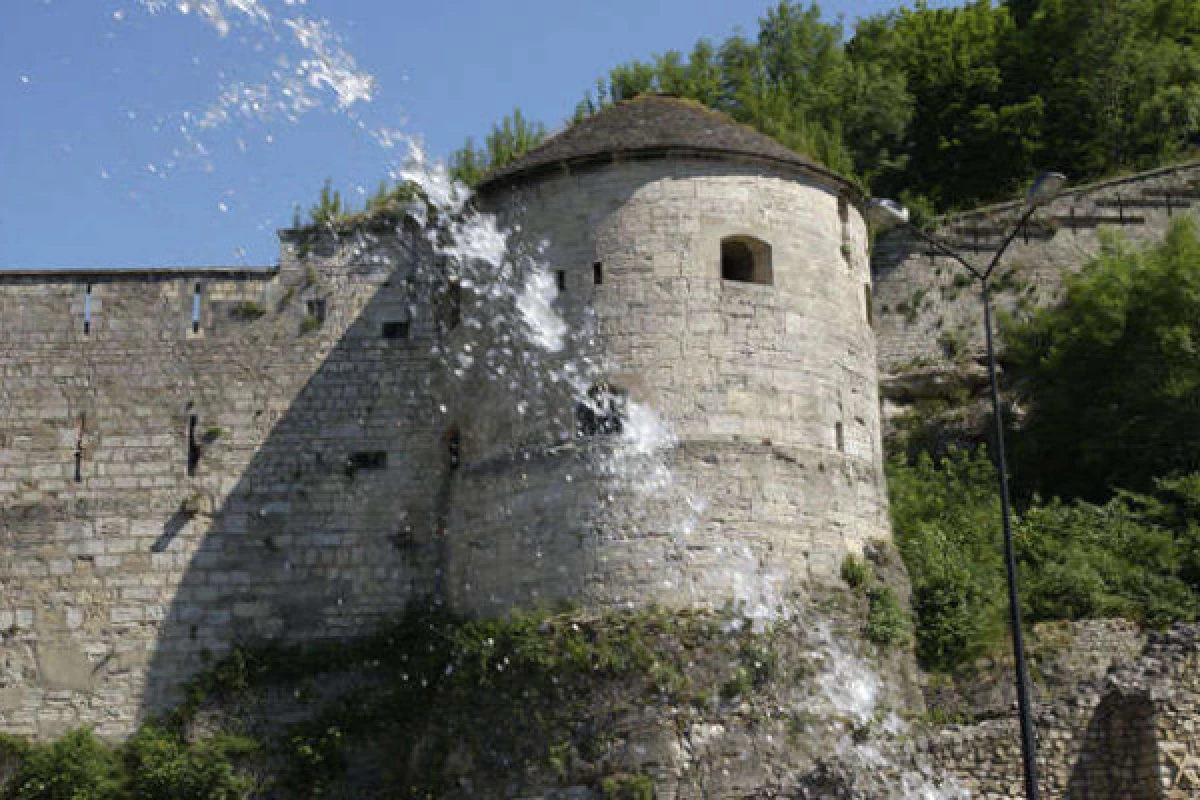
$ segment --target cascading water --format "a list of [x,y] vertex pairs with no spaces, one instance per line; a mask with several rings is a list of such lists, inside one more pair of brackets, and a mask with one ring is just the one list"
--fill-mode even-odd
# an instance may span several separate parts
[[[418,196],[404,212],[422,229],[434,258],[414,264],[414,286],[443,287],[452,284],[479,301],[469,305],[454,339],[437,338],[432,355],[451,386],[485,382],[507,409],[537,428],[552,418],[556,426],[536,446],[548,448],[571,444],[578,437],[573,416],[562,417],[562,401],[604,415],[613,399],[593,390],[619,366],[597,352],[594,327],[587,316],[569,325],[557,311],[553,265],[546,262],[544,245],[531,245],[473,206],[471,191],[451,178],[444,164],[431,162],[414,139],[384,127],[369,131],[382,148],[402,151],[392,177],[417,187]],[[825,763],[844,797],[951,798],[966,796],[960,788],[921,769],[905,746],[906,724],[893,713],[880,711],[881,680],[870,665],[810,610],[789,607],[784,576],[765,572],[750,551],[731,544],[724,561],[744,624],[765,628],[782,619],[808,619],[818,692],[795,698],[794,707],[812,718],[811,735],[823,738],[828,756]],[[274,5],[255,0],[140,0],[144,12],[190,15],[202,19],[221,37],[241,25],[265,40],[272,64],[264,80],[228,79],[209,108],[184,114],[178,129],[195,155],[206,155],[202,139],[240,118],[256,122],[279,118],[293,122],[311,111],[330,107],[364,128],[352,109],[373,99],[377,89],[373,77],[359,67],[327,21],[304,16],[305,0],[286,0]],[[583,468],[609,484],[607,512],[629,531],[650,526],[684,540],[706,511],[706,499],[676,480],[669,463],[676,439],[667,420],[646,404],[625,400],[620,433],[590,452]],[[433,314],[433,289],[413,297],[412,315]],[[356,231],[367,251],[371,234]],[[802,796],[827,797],[818,786]]]

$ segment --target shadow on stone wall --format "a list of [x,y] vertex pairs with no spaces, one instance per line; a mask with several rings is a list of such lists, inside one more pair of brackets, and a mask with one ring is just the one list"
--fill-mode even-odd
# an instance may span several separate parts
[[1066,796],[1079,800],[1154,800],[1159,797],[1155,729],[1155,707],[1149,694],[1128,694],[1113,692],[1105,697],[1096,708],[1084,735],[1079,757],[1072,771]]
[[[304,367],[305,357],[294,352],[313,346],[297,338],[291,325],[262,320],[264,336],[241,343],[248,350],[260,346],[253,410],[197,406],[202,418],[259,417],[289,398],[243,470],[236,470],[237,456],[223,457],[221,440],[204,442],[181,507],[166,519],[152,549],[182,573],[162,618],[146,671],[139,720],[177,704],[181,683],[236,644],[272,640],[295,642],[350,636],[369,630],[383,618],[401,611],[412,598],[432,594],[437,551],[433,543],[440,484],[447,466],[439,454],[441,435],[428,389],[431,366],[429,333],[411,324],[402,332],[394,325],[385,337],[384,325],[402,316],[408,301],[403,273],[410,265],[385,263],[366,268],[342,267],[329,271],[331,316],[336,316],[338,302],[351,320],[298,391],[288,385]],[[292,286],[281,287],[286,293],[307,282],[293,269]],[[239,431],[229,430],[221,435],[237,439]]]

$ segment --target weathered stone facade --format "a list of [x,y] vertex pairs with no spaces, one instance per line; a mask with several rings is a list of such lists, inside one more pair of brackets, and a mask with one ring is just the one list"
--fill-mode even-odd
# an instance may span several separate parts
[[[921,398],[943,396],[957,388],[980,389],[985,385],[983,321],[978,288],[961,266],[902,229],[880,235],[872,255],[874,301],[885,417],[891,418]],[[996,271],[993,298],[997,309],[1008,312],[1056,303],[1061,297],[1064,277],[1077,271],[1100,251],[1105,231],[1119,233],[1135,243],[1160,242],[1174,217],[1196,213],[1200,203],[1200,162],[1191,162],[1071,189],[1037,212],[1032,224],[1019,234]],[[1008,203],[950,216],[937,228],[936,235],[982,268],[986,266],[1021,211],[1020,203]]]
[[[426,465],[435,434],[429,402],[422,392],[428,367],[428,337],[399,342],[382,339],[379,328],[395,314],[401,282],[389,283],[407,262],[402,253],[378,264],[341,250],[300,263],[286,250],[282,267],[266,273],[146,271],[0,276],[0,543],[1,728],[46,737],[67,727],[88,723],[104,736],[130,732],[141,709],[156,710],[175,699],[178,683],[200,667],[202,654],[220,655],[237,639],[273,636],[294,640],[352,634],[402,607],[413,592],[428,591],[429,570],[414,562],[422,550],[407,544],[428,535],[433,479]],[[352,459],[360,452],[386,452],[387,471],[353,470]]]
[[[1035,716],[1041,791],[1049,800],[1179,800],[1200,796],[1200,641],[1196,627],[1180,627],[1161,633],[1142,634],[1133,626],[1118,621],[1071,624],[1052,635],[1056,652],[1044,658],[1046,672],[1037,675]],[[1001,799],[1021,795],[1023,790],[1020,745],[1012,698],[1011,669],[997,671],[999,692],[987,692],[984,702],[977,694],[967,706],[952,705],[953,711],[975,717],[978,722],[949,726],[920,744],[931,763],[956,776],[976,797]],[[934,709],[944,699],[933,698]]]
[[[691,148],[492,186],[481,200],[508,222],[520,224],[524,243],[548,239],[547,263],[561,274],[557,307],[569,326],[594,334],[570,345],[605,367],[601,377],[659,415],[673,433],[659,454],[690,516],[683,531],[663,512],[656,494],[617,484],[595,467],[614,446],[612,436],[575,437],[578,398],[562,387],[545,391],[538,413],[521,416],[488,381],[450,376],[445,359],[485,301],[468,286],[456,286],[454,323],[446,318],[447,285],[430,286],[431,242],[409,222],[320,235],[286,235],[280,267],[260,272],[217,270],[21,273],[0,274],[0,638],[0,730],[46,737],[84,723],[106,736],[127,735],[140,719],[175,702],[181,682],[239,641],[353,636],[417,598],[435,598],[461,610],[490,613],[531,605],[724,607],[764,610],[836,582],[843,557],[888,534],[868,293],[867,232],[852,188],[765,140],[766,153]],[[722,246],[731,235],[768,248],[768,281],[723,280]],[[717,116],[688,107],[694,113],[741,148],[750,134]]]
[[[451,569],[464,569],[448,585],[472,588],[459,604],[521,604],[563,598],[601,604],[646,603],[710,607],[732,599],[768,605],[791,594],[838,581],[842,559],[873,539],[889,540],[872,338],[863,287],[869,281],[865,226],[858,211],[845,209],[842,222],[837,192],[819,183],[744,164],[675,158],[609,166],[488,195],[487,201],[531,239],[547,238],[546,261],[564,272],[561,308],[570,328],[593,328],[592,344],[581,347],[607,366],[599,378],[668,420],[675,440],[667,456],[675,497],[686,497],[696,521],[685,536],[673,529],[660,494],[638,499],[635,486],[612,489],[580,463],[588,449],[607,446],[595,439],[503,465],[504,458],[540,435],[484,386],[471,387],[473,402],[460,404],[464,461],[459,495],[488,498],[480,504],[453,503]],[[769,286],[721,279],[721,241],[731,235],[749,235],[771,244],[774,278]],[[562,574],[498,575],[492,567],[514,551],[542,551],[546,566]],[[563,396],[558,420],[539,431],[545,445],[556,444],[553,432],[571,429],[572,398]],[[544,594],[509,596],[523,584]]]

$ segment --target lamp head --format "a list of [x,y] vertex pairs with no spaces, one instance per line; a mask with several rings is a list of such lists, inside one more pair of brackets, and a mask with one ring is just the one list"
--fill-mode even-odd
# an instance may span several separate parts
[[1038,175],[1029,189],[1026,196],[1026,210],[1031,209],[1052,201],[1061,193],[1068,183],[1067,177],[1059,172],[1048,171]]
[[883,230],[907,224],[910,217],[909,210],[895,201],[884,198],[873,198],[868,209],[868,217],[871,222]]

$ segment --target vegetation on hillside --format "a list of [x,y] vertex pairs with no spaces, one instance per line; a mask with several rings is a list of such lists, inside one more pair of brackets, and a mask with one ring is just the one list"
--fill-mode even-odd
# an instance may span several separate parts
[[[1007,325],[1008,361],[1024,405],[1031,409],[1028,421],[1015,435],[1014,471],[1021,500],[1016,511],[1015,538],[1025,613],[1030,621],[1124,616],[1153,625],[1195,619],[1200,607],[1200,244],[1192,221],[1181,218],[1161,245],[1140,251],[1112,238],[1103,253],[1069,282],[1064,303]],[[1005,580],[996,476],[990,457],[982,450],[972,454],[961,450],[937,461],[928,454],[890,461],[888,475],[895,535],[912,580],[919,657],[926,667],[952,670],[1007,636]]]
[[[785,0],[767,11],[754,36],[738,32],[719,43],[701,39],[686,55],[675,50],[615,67],[588,91],[573,113],[576,121],[610,104],[651,90],[692,98],[868,184],[877,195],[903,197],[912,205],[946,210],[1007,198],[1040,169],[1056,168],[1081,181],[1178,159],[1199,142],[1200,119],[1200,5],[1191,0],[1021,0],[969,2],[958,8],[931,9],[922,3],[862,20],[848,40],[841,22],[824,21],[817,5]],[[470,183],[489,168],[506,164],[521,145],[535,140],[517,136],[519,114],[492,132],[501,140],[481,151],[470,144],[451,159]]]
[[[1200,475],[1161,481],[1152,494],[1122,493],[1099,505],[1080,500],[1035,500],[1015,513],[1014,538],[1026,621],[1121,617],[1155,625],[1194,618],[1200,607],[1200,515]],[[924,453],[912,464],[893,458],[887,467],[895,538],[912,579],[918,659],[926,669],[951,670],[1007,642],[1007,596],[996,472],[988,453],[982,449],[974,453],[957,450],[938,462]]]
[[1082,497],[1101,502],[1117,488],[1150,490],[1159,475],[1200,471],[1200,242],[1192,219],[1178,218],[1162,245],[1140,251],[1116,236],[1108,237],[1102,254],[1078,275],[1068,279],[1064,304],[1037,312],[1029,322],[1006,326],[1006,364],[1032,412],[1015,440],[1016,474],[1026,492]]

